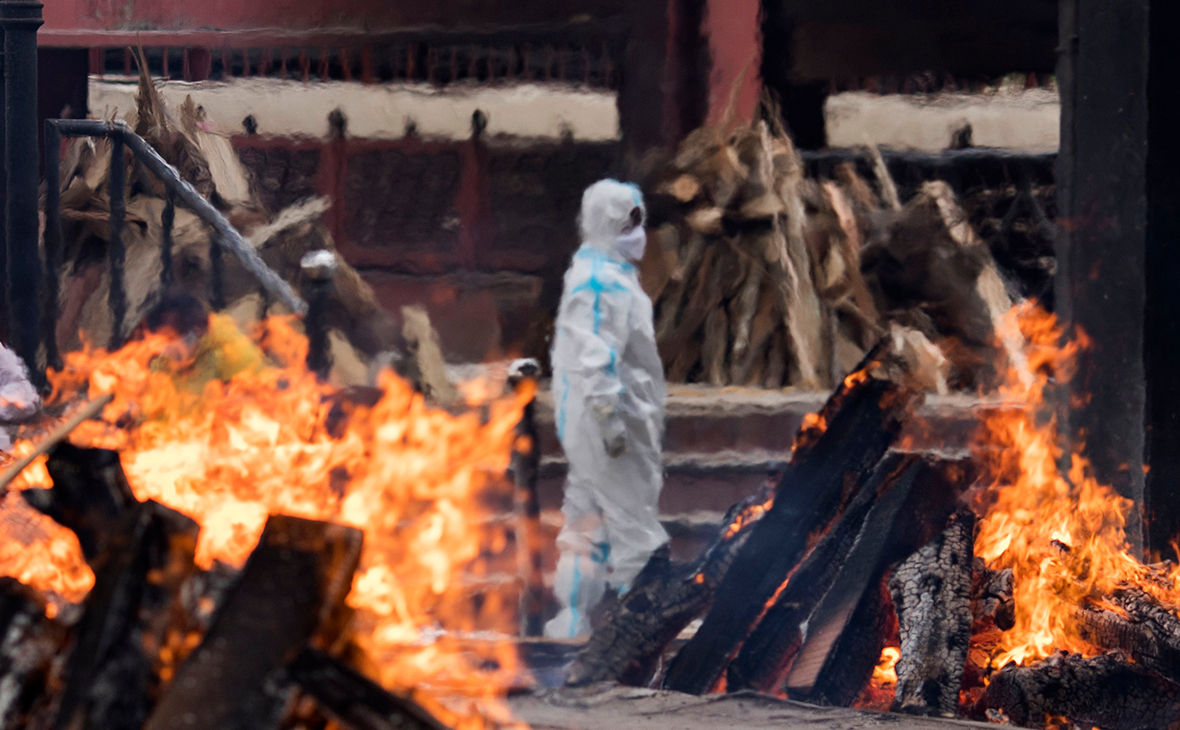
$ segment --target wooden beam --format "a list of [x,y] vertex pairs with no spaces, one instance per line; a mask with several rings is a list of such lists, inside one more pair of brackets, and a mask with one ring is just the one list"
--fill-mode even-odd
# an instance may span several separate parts
[[185,661],[144,726],[153,730],[177,728],[276,728],[290,692],[289,682],[271,681],[305,647],[327,615],[343,602],[358,562],[363,534],[358,530],[340,525],[273,514],[268,520],[261,539],[215,616],[203,641]]
[[1174,558],[1170,542],[1180,534],[1180,451],[1174,447],[1180,440],[1180,354],[1180,298],[1175,296],[1175,282],[1180,281],[1180,257],[1175,246],[1180,237],[1180,176],[1176,175],[1180,152],[1180,99],[1175,92],[1175,79],[1180,78],[1180,50],[1175,41],[1176,28],[1180,26],[1180,3],[1156,2],[1151,5],[1149,41],[1148,116],[1146,286],[1147,298],[1144,350],[1148,400],[1146,448],[1150,470],[1146,479],[1146,507],[1149,549]]
[[[1148,1],[1061,0],[1058,79],[1062,97],[1061,140],[1058,162],[1058,220],[1063,236],[1059,246],[1055,296],[1057,311],[1064,324],[1080,326],[1095,345],[1080,354],[1077,373],[1066,389],[1062,402],[1086,403],[1081,407],[1062,406],[1063,436],[1075,446],[1083,444],[1099,479],[1143,507],[1146,398],[1147,387],[1144,363],[1147,260],[1144,249],[1147,215],[1146,177],[1148,153]],[[1134,548],[1142,547],[1141,522],[1134,520],[1128,526],[1128,538]]]

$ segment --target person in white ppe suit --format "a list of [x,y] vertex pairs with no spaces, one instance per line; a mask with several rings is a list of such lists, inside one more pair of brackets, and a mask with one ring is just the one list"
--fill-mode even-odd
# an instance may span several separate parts
[[574,637],[590,633],[588,613],[603,597],[608,585],[623,595],[655,550],[669,539],[658,520],[657,501],[663,484],[662,451],[666,389],[662,366],[655,342],[652,303],[641,287],[634,263],[643,257],[646,238],[643,227],[645,209],[639,188],[613,180],[601,180],[584,191],[579,222],[583,241],[565,275],[552,352],[553,388],[558,436],[570,464],[563,505],[564,525],[556,541],[560,551],[554,588],[562,610],[544,627],[547,637]]
[[[30,381],[24,362],[17,354],[0,343],[0,422],[9,423],[27,419],[36,413],[40,404],[39,394]],[[11,439],[7,428],[0,426],[0,451],[8,452],[11,447]]]

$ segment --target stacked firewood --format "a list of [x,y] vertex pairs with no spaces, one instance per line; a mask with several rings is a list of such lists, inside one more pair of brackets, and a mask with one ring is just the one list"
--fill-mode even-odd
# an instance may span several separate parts
[[[692,564],[676,564],[658,552],[577,656],[567,682],[573,686],[610,679],[692,693],[752,690],[825,705],[870,706],[910,714],[971,717],[1035,728],[1081,726],[1117,730],[1163,728],[1180,719],[1180,623],[1176,610],[1136,585],[1088,598],[1077,610],[1085,640],[1100,651],[1093,658],[1061,651],[1042,661],[993,667],[988,643],[1015,625],[1014,571],[991,569],[973,555],[976,517],[967,494],[979,473],[970,458],[893,450],[903,423],[921,397],[922,381],[895,338],[886,338],[873,349],[797,436],[792,455],[772,492],[736,505],[711,546]],[[894,647],[896,678],[888,685],[871,684],[886,647]],[[667,650],[673,638],[698,617],[702,619],[691,638],[675,652]],[[1172,565],[1148,568],[1161,585],[1173,586]]]
[[853,368],[872,344],[895,323],[914,328],[948,356],[950,386],[974,387],[990,379],[999,317],[1012,303],[986,244],[976,235],[949,185],[930,181],[904,206],[879,154],[875,154],[875,185],[860,177],[851,163],[838,166],[831,181],[806,178],[800,157],[785,131],[761,121],[726,134],[719,127],[702,127],[689,134],[670,161],[650,175],[648,185],[652,212],[649,245],[640,269],[643,283],[656,306],[656,335],[669,381],[772,387],[788,385],[831,387]]

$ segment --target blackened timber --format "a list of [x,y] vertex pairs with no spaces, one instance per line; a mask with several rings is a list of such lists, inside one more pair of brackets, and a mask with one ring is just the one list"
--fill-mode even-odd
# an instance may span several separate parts
[[879,482],[886,493],[867,515],[853,547],[842,564],[838,576],[810,615],[805,642],[784,684],[791,695],[803,697],[811,695],[825,666],[836,653],[834,649],[873,581],[880,580],[879,566],[889,547],[890,534],[898,513],[909,494],[919,468],[918,457],[911,455],[894,455],[893,459],[887,458],[874,474],[874,478],[865,488],[865,492]]
[[[860,491],[833,527],[829,530],[790,577],[787,586],[747,639],[727,671],[727,691],[747,689],[771,693],[779,688],[802,643],[804,623],[835,581],[860,532],[866,516],[876,502],[879,490],[871,483]],[[885,473],[895,473],[898,460],[903,461],[903,469],[913,463],[913,457],[898,455],[884,459],[875,472],[875,476]]]
[[1180,717],[1180,687],[1148,670],[1129,661],[1125,654],[1118,651],[1087,659],[1077,654],[1058,653],[1037,664],[1021,667],[1012,662],[993,675],[984,696],[984,706],[990,710],[1003,712],[1012,724],[1034,728],[1044,727],[1049,717],[1065,717],[1075,725],[1100,727],[1104,730],[1148,730],[1167,727]]
[[965,508],[954,515],[950,525],[945,531],[900,564],[889,579],[889,588],[899,624],[900,658],[895,668],[898,679],[893,710],[911,714],[934,715],[953,718],[956,712],[972,627],[971,598],[975,515]]
[[66,636],[65,627],[47,618],[41,597],[33,590],[10,578],[0,578],[0,728],[7,730],[29,727],[28,716],[37,701],[45,698],[51,663],[64,644]]
[[1140,588],[1124,587],[1114,591],[1108,600],[1121,609],[1121,613],[1094,605],[1084,605],[1077,611],[1081,621],[1080,632],[1082,638],[1103,649],[1119,649],[1129,654],[1133,660],[1173,681],[1180,681],[1180,621],[1173,612]]
[[673,564],[666,545],[653,554],[626,595],[608,613],[602,625],[595,630],[586,646],[577,654],[567,679],[567,685],[578,686],[600,681],[616,680],[626,684],[643,686],[648,683],[665,648],[689,623],[707,610],[717,588],[769,499],[768,488],[731,507],[717,536],[697,560],[688,564]]
[[976,557],[973,561],[973,576],[971,606],[971,612],[975,625],[980,628],[994,627],[1003,630],[1011,629],[1015,623],[1014,576],[1011,568],[996,570],[989,569],[982,558]]
[[866,364],[846,378],[821,411],[818,419],[826,426],[821,433],[801,432],[793,456],[777,486],[773,506],[755,526],[719,587],[713,605],[696,634],[671,662],[664,688],[696,694],[707,692],[718,682],[726,666],[803,555],[810,532],[831,522],[845,498],[862,484],[897,436],[913,397],[906,387],[870,375],[871,358],[883,349],[879,347],[866,358]]
[[301,652],[288,668],[289,676],[315,699],[325,712],[350,730],[446,730],[446,726],[410,698],[391,693],[338,660],[320,651],[308,648]]
[[[1156,94],[1149,94],[1149,63],[1157,48],[1148,40],[1158,12],[1173,3],[1129,0],[1115,7],[1105,0],[1060,0],[1058,81],[1061,97],[1061,135],[1057,165],[1058,220],[1063,223],[1056,251],[1055,311],[1063,326],[1082,328],[1095,345],[1077,354],[1076,375],[1063,385],[1059,423],[1062,436],[1084,446],[1097,480],[1144,507],[1145,453],[1170,465],[1173,461],[1177,401],[1166,396],[1148,409],[1145,355],[1151,364],[1151,391],[1171,395],[1179,360],[1169,341],[1175,327],[1174,196],[1168,195],[1152,202],[1166,209],[1170,223],[1159,231],[1149,266],[1146,242],[1149,159],[1158,169],[1154,182],[1175,176],[1175,158],[1162,150],[1175,149],[1175,126],[1166,121],[1149,138],[1149,125],[1156,114],[1176,104],[1164,73]],[[1142,513],[1128,520],[1125,533],[1133,551],[1142,547]],[[1166,23],[1159,28],[1166,38],[1159,53],[1175,56],[1174,27]],[[1145,318],[1158,316],[1173,323],[1145,338]],[[1162,436],[1147,450],[1148,435],[1156,429]],[[1162,481],[1175,483],[1177,471],[1169,471]],[[1148,306],[1148,280],[1156,287]],[[1166,542],[1152,547],[1166,551]]]
[[74,532],[77,536],[85,558],[89,561],[98,557],[108,540],[117,535],[122,527],[121,520],[137,503],[122,469],[118,453],[110,450],[80,448],[68,443],[60,443],[50,452],[47,467],[54,486],[49,490],[32,489],[22,492],[22,497],[32,506]]
[[76,628],[55,722],[57,728],[85,726],[128,730],[141,727],[151,705],[158,657],[151,647],[158,646],[168,631],[171,604],[178,600],[179,581],[163,578],[154,584],[147,578],[150,571],[183,579],[191,569],[198,528],[195,522],[156,503],[135,501],[116,452],[98,449],[82,449],[63,442],[50,452],[47,467],[54,484],[49,490],[26,490],[22,495],[33,506],[75,532],[95,576],[95,585],[85,598],[83,615]]
[[192,571],[198,526],[194,521],[154,502],[135,503],[124,511],[100,553],[90,561],[97,579],[84,604],[85,611],[77,627],[55,727],[64,729],[83,726],[133,730],[142,727],[156,694],[159,664],[158,649],[172,630],[183,631],[188,627],[174,624],[175,617],[184,613],[175,609],[183,580]]
[[259,729],[277,726],[291,689],[283,670],[315,635],[318,627],[342,604],[358,562],[363,534],[354,528],[275,514],[269,518],[258,545],[212,621],[204,640],[178,669],[174,680],[154,709],[145,727],[151,730],[176,730],[182,728]]
[[830,591],[808,619],[808,632],[802,649],[784,685],[788,693],[795,698],[839,706],[849,706],[867,683],[881,654],[893,611],[884,581],[891,567],[942,533],[957,507],[959,494],[974,479],[969,460],[946,460],[927,455],[889,484],[889,492],[880,498],[867,517],[856,542]]

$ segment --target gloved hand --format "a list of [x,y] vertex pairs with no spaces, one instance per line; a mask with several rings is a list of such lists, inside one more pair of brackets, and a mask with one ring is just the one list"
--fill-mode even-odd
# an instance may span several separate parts
[[613,458],[618,457],[626,451],[625,426],[622,419],[614,407],[598,410],[598,414],[602,428],[604,446],[607,454]]
[[613,458],[617,457],[625,453],[626,449],[625,435],[620,433],[615,436],[604,440],[605,449],[608,455]]

